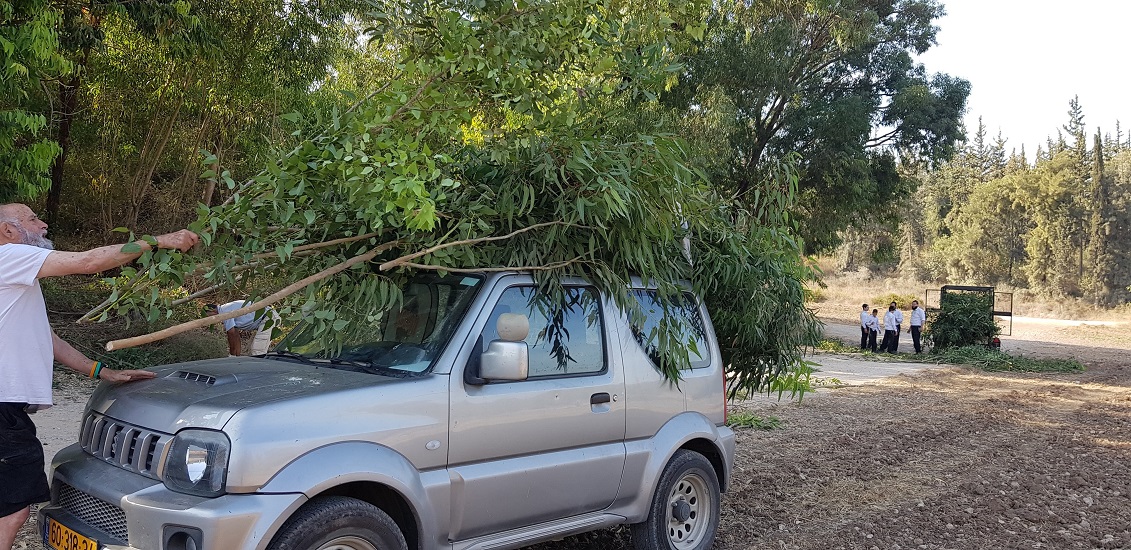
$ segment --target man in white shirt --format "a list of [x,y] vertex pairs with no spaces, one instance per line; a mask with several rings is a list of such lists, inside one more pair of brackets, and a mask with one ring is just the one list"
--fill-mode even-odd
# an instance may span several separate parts
[[879,320],[877,316],[879,310],[873,309],[870,315],[868,315],[867,327],[869,332],[868,349],[875,354],[878,350],[877,345],[877,335],[880,329]]
[[[222,322],[226,333],[230,356],[237,356],[242,354],[241,343],[241,332],[256,331],[247,354],[251,355],[261,355],[267,352],[271,341],[272,328],[276,323],[278,316],[271,307],[267,307],[262,310],[247,313]],[[210,314],[224,314],[252,304],[245,300],[238,300],[218,305],[210,304]],[[267,323],[268,318],[272,318],[272,323]]]
[[882,351],[893,353],[895,352],[893,342],[897,337],[897,326],[895,313],[896,309],[895,305],[889,305],[889,309],[885,314],[883,320],[884,334],[880,349]]
[[895,308],[892,310],[895,318],[895,327],[896,333],[890,344],[890,353],[896,353],[898,348],[899,337],[901,333],[901,328],[904,318],[902,312],[895,301],[891,301],[889,308]]
[[910,318],[910,330],[913,340],[913,344],[916,354],[920,354],[922,350],[921,345],[921,331],[925,321],[925,313],[923,309],[919,307],[919,302],[915,299],[912,303],[912,308]]
[[[53,252],[53,243],[46,238],[47,227],[26,204],[0,204],[0,489],[0,550],[10,550],[18,531],[29,515],[30,504],[49,500],[48,485],[44,470],[44,453],[28,413],[52,405],[52,359],[89,377],[111,382],[127,382],[155,377],[154,373],[141,370],[112,370],[89,358],[56,335],[50,326],[39,282],[40,278],[78,274],[91,274],[126,264],[151,248],[147,242],[138,240],[139,253],[123,253],[121,245],[106,246],[83,252]],[[197,235],[186,230],[157,237],[158,247],[188,250],[198,241]]]
[[869,334],[868,321],[870,316],[868,310],[868,304],[863,304],[860,316],[861,339],[860,348],[863,350],[868,348],[868,342]]

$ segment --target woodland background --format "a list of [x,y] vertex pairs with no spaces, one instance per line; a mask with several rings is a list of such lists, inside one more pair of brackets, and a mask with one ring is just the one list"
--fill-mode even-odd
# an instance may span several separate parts
[[[722,196],[734,198],[756,212],[774,211],[789,218],[785,228],[803,255],[834,255],[839,270],[865,269],[886,276],[895,271],[919,281],[1007,285],[1053,299],[1075,298],[1109,309],[1131,299],[1131,138],[1115,120],[1105,132],[1085,121],[1085,107],[1070,97],[1065,122],[1030,158],[1001,135],[989,137],[984,127],[965,129],[961,121],[971,84],[957,76],[933,74],[913,59],[932,45],[944,4],[934,0],[771,0],[749,3],[621,0],[588,4],[628,20],[649,13],[654,41],[633,46],[660,46],[664,53],[663,86],[632,101],[636,117],[686,142],[688,158]],[[390,33],[373,40],[390,12],[409,13],[426,3],[353,0],[0,0],[0,93],[0,200],[29,201],[52,226],[52,237],[74,247],[114,241],[111,229],[122,226],[154,233],[184,226],[199,216],[199,205],[214,206],[231,197],[238,182],[249,180],[358,99],[397,78],[412,38]],[[444,8],[474,19],[477,10],[528,9],[539,2],[475,2],[445,2]],[[774,170],[784,162],[796,170],[795,189],[784,190]],[[476,119],[473,133],[491,136],[490,120]]]

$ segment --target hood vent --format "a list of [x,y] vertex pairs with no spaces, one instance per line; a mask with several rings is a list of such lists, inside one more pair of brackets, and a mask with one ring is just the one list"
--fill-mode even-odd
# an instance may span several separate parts
[[170,378],[178,378],[190,382],[207,386],[220,386],[236,382],[253,380],[264,376],[264,373],[230,373],[217,376],[185,370],[178,370],[167,376]]
[[172,376],[188,381],[210,386],[215,385],[217,381],[216,377],[208,375],[183,370],[181,371],[176,371]]

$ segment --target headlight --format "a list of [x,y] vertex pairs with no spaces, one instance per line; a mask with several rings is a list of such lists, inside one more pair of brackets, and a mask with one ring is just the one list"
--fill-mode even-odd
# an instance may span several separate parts
[[195,429],[186,429],[177,433],[173,440],[165,462],[164,475],[165,486],[171,490],[199,496],[211,497],[223,495],[231,443],[224,432]]

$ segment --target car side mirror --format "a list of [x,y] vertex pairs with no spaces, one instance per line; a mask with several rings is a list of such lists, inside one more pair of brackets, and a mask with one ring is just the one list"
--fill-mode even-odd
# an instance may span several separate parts
[[488,381],[498,380],[503,381],[519,381],[528,379],[529,365],[528,347],[525,341],[515,341],[495,340],[490,343],[486,352],[482,353],[479,376]]

